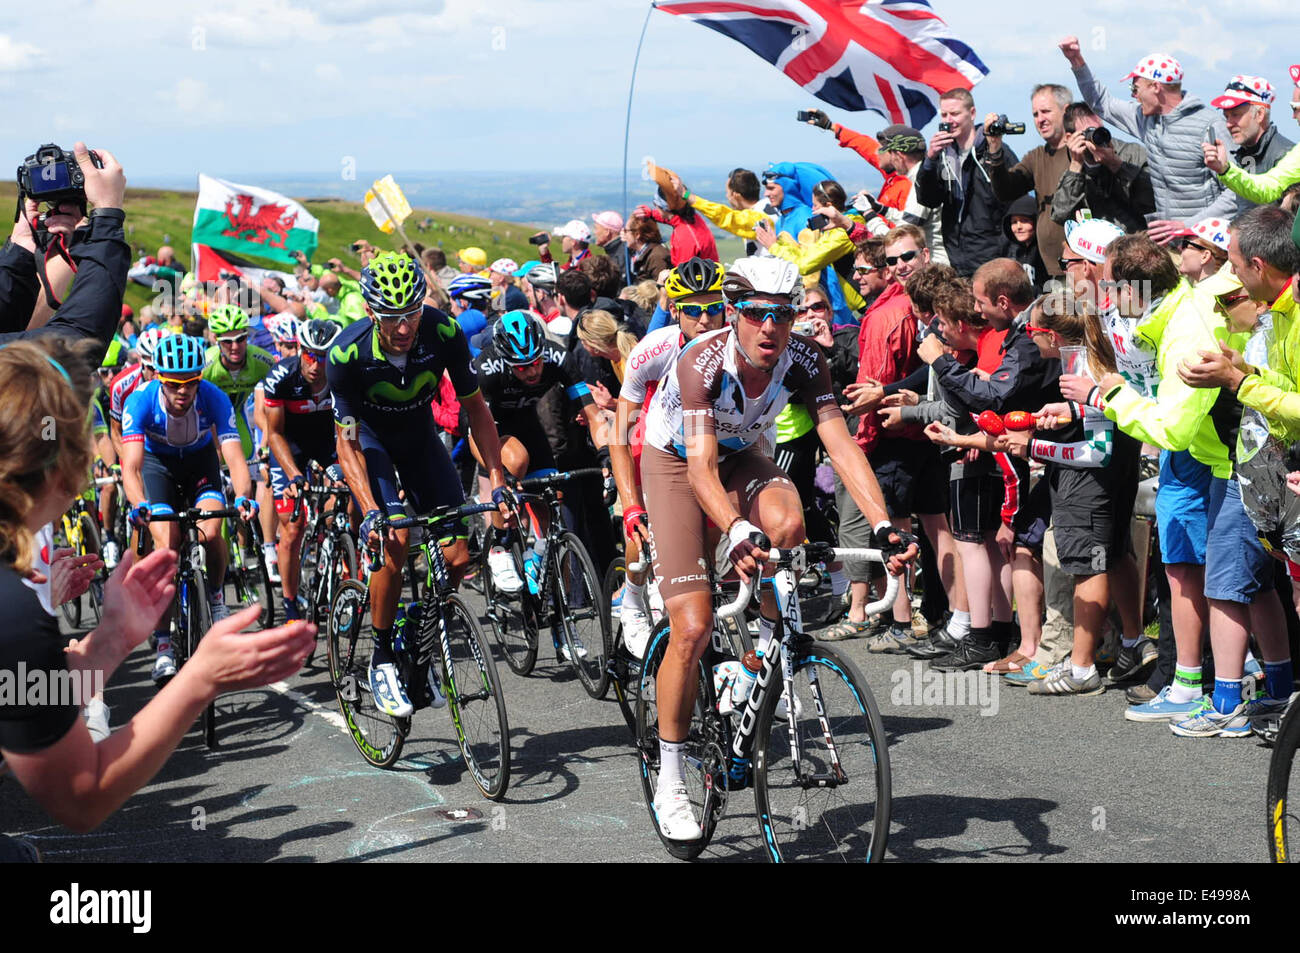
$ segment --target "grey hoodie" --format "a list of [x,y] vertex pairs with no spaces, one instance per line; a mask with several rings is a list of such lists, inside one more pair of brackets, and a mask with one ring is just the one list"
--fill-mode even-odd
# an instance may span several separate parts
[[1220,141],[1231,142],[1222,114],[1195,97],[1187,96],[1167,115],[1144,116],[1136,100],[1122,101],[1112,96],[1093,76],[1089,68],[1085,65],[1073,70],[1082,97],[1101,118],[1114,127],[1138,139],[1148,152],[1150,176],[1156,202],[1156,217],[1191,224],[1208,217],[1230,218],[1251,204],[1225,189],[1214,173],[1205,165],[1201,146],[1208,128],[1213,126]]

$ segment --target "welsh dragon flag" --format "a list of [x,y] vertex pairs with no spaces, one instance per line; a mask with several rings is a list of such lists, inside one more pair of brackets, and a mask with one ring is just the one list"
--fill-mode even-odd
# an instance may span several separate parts
[[316,249],[319,223],[300,203],[267,189],[233,183],[199,174],[199,187],[191,238],[193,243],[238,253],[292,263],[291,251],[300,250],[310,259]]

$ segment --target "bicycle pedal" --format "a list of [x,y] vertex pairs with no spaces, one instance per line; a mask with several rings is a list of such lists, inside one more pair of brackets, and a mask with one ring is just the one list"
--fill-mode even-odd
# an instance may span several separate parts
[[846,783],[848,779],[840,772],[825,772],[804,775],[801,781],[801,785],[805,790],[815,788],[831,788]]
[[359,704],[361,695],[358,680],[355,675],[346,675],[338,682],[338,689],[339,697],[344,701],[350,704]]

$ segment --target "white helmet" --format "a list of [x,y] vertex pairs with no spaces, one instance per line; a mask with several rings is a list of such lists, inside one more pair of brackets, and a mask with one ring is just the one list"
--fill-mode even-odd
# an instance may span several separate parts
[[723,294],[728,303],[734,305],[752,295],[758,295],[787,298],[793,308],[801,307],[804,297],[804,289],[798,268],[792,263],[780,258],[752,256],[738,259],[731,265],[722,281]]
[[154,365],[154,353],[159,343],[168,334],[163,329],[155,327],[147,330],[140,334],[137,340],[136,349],[142,364],[151,369]]

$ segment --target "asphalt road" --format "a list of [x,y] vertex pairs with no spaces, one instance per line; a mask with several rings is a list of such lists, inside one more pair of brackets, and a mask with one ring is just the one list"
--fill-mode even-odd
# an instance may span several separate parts
[[[33,838],[49,861],[671,861],[661,847],[648,817],[626,725],[613,701],[596,702],[545,647],[534,675],[521,679],[497,663],[506,687],[512,742],[512,778],[504,802],[485,802],[464,771],[446,710],[418,712],[402,760],[391,770],[374,769],[363,761],[345,730],[321,662],[285,684],[219,699],[221,747],[210,753],[193,730],[156,778],[95,833],[77,836],[51,824],[11,779],[0,784],[0,830]],[[1181,739],[1162,725],[1126,723],[1122,691],[1086,698],[1038,698],[1001,683],[967,705],[910,697],[915,677],[911,659],[869,655],[860,639],[840,644],[859,664],[879,701],[889,735],[894,797],[888,859],[902,861],[1265,861],[1263,806],[1269,753],[1257,740]],[[735,794],[704,860],[762,859],[751,792]],[[116,729],[151,697],[150,658],[138,651],[117,674],[106,692]]]

